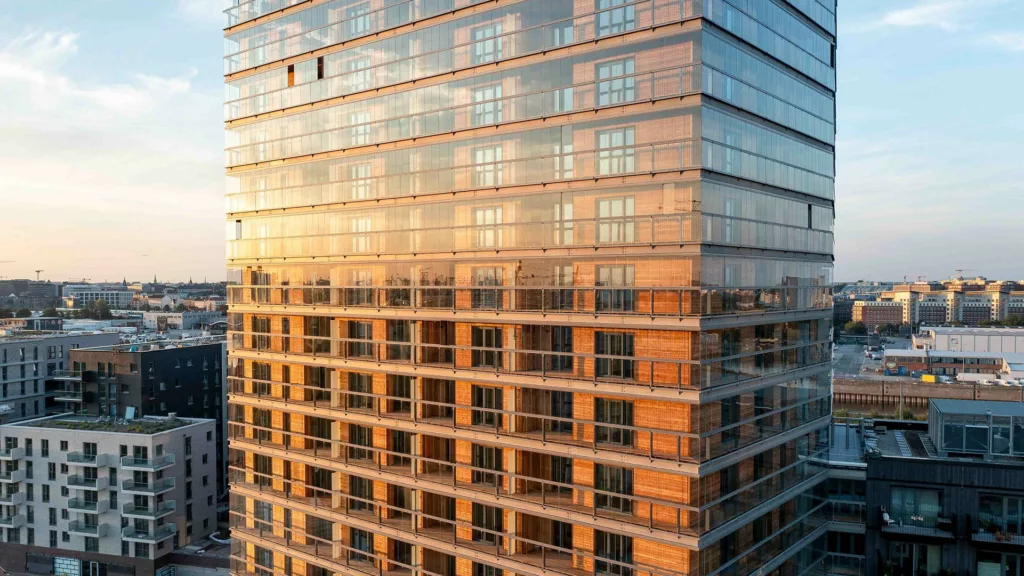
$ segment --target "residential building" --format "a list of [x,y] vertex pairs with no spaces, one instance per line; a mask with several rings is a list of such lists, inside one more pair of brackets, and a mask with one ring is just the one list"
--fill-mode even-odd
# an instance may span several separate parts
[[35,418],[47,414],[47,395],[46,381],[70,365],[69,359],[71,351],[78,348],[113,344],[119,341],[118,334],[89,333],[38,332],[9,330],[0,332],[0,406],[7,407],[1,410],[11,422],[29,418]]
[[863,323],[869,332],[873,331],[879,326],[904,324],[906,318],[903,305],[899,302],[887,301],[857,301],[853,303],[852,317],[854,321]]
[[0,452],[0,524],[3,543],[0,547],[0,564],[11,573],[148,576],[162,574],[171,551],[216,531],[215,420],[147,417],[127,421],[71,415],[58,415],[0,426],[3,448]]
[[59,331],[63,329],[63,318],[59,317],[50,317],[34,316],[32,317],[24,317],[0,319],[0,330],[14,329],[32,331]]
[[122,289],[101,287],[93,285],[83,284],[85,285],[64,285],[63,290],[64,307],[77,309],[88,308],[93,302],[101,300],[105,301],[110,309],[123,310],[131,309],[134,292],[126,288]]
[[897,303],[901,308],[901,322],[907,324],[937,325],[959,323],[972,326],[992,322],[1002,322],[1014,318],[1019,322],[1024,322],[1024,282],[989,281],[983,278],[972,280],[955,279],[942,282],[918,282],[907,284],[898,284],[879,294],[879,302]]
[[143,312],[143,325],[145,329],[163,331],[168,329],[177,330],[199,330],[211,324],[225,319],[225,314],[215,311],[189,311],[185,312]]
[[1024,428],[1024,403],[947,400],[930,400],[927,430],[878,430],[877,449],[867,452],[867,574],[991,574],[1019,576],[1024,565]]
[[828,495],[829,507],[828,557],[825,566],[825,573],[830,575],[867,576],[865,555],[867,463],[865,453],[869,446],[874,446],[877,437],[872,419],[836,418],[832,427],[829,461]]
[[183,417],[212,419],[216,421],[215,450],[210,456],[216,464],[216,482],[218,496],[226,492],[226,387],[226,344],[222,338],[196,338],[196,339],[113,345],[74,350],[70,356],[69,371],[56,377],[54,400],[63,404],[64,411],[81,415],[126,418],[175,414]]
[[295,576],[393,572],[438,576],[683,575],[804,574],[826,563],[831,365],[835,102],[835,2],[831,0],[690,0],[636,4],[613,1],[526,0],[504,4],[413,0],[408,6],[338,0],[330,3],[250,2],[230,7],[226,38],[230,404],[232,536],[239,544],[234,572]]
[[25,279],[13,279],[11,280],[0,280],[0,300],[12,298],[18,307],[25,307],[36,311],[45,309],[47,307],[58,305],[61,293],[61,285],[46,281],[36,281]]

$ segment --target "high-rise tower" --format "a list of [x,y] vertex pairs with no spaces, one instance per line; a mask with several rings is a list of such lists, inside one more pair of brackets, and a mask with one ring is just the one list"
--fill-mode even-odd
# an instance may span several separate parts
[[826,527],[820,519],[828,447],[834,175],[835,0],[235,0],[226,34],[228,217],[230,288],[230,432],[235,572],[288,576],[387,574],[453,576],[801,574],[821,567]]

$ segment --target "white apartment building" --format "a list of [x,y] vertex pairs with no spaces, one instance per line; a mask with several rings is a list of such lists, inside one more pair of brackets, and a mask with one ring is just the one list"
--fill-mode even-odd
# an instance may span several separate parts
[[115,333],[68,333],[64,332],[40,333],[14,332],[5,335],[0,333],[0,408],[0,416],[11,422],[45,415],[45,381],[59,372],[68,369],[70,353],[72,349],[112,345],[118,343],[120,337]]
[[63,289],[63,297],[65,306],[71,308],[87,308],[93,301],[104,300],[111,309],[123,310],[132,308],[133,298],[136,292],[126,289],[119,289],[103,288],[93,285],[66,285]]
[[147,417],[125,421],[65,414],[0,426],[0,530],[4,544],[0,545],[0,564],[9,571],[76,576],[101,576],[106,573],[140,576],[156,575],[171,551],[213,533],[216,527],[216,424],[214,420],[170,417]]

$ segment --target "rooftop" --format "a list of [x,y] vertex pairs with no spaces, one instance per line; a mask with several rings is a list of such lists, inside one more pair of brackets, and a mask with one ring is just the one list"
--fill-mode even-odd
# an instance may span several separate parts
[[1024,417],[1024,402],[1013,402],[945,399],[932,399],[931,402],[941,414],[987,415],[990,411],[993,416],[1009,416]]
[[109,345],[78,349],[82,351],[96,352],[109,351],[126,352],[131,353],[184,348],[200,346],[214,345],[218,345],[226,342],[226,336],[222,335],[216,335],[214,336],[207,336],[178,340],[157,340],[145,342]]
[[829,461],[847,464],[864,464],[864,453],[866,430],[866,425],[862,426],[855,422],[834,422],[832,426],[832,438],[829,450]]
[[96,331],[71,331],[67,330],[57,331],[42,331],[20,330],[12,331],[0,330],[0,343],[4,344],[21,341],[35,341],[55,338],[78,337],[85,335],[105,334],[104,332]]
[[65,414],[10,424],[11,426],[104,432],[117,433],[151,435],[194,424],[204,420],[173,417],[159,417],[149,416],[128,420],[118,418],[77,416],[70,414]]
[[931,332],[937,335],[991,335],[1014,336],[1024,336],[1024,328],[1009,328],[1005,327],[993,328],[969,327],[927,327],[921,326],[920,332]]

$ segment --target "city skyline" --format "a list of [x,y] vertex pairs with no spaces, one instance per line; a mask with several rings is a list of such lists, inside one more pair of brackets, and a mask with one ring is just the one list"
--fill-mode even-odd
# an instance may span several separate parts
[[[0,254],[0,276],[34,278],[38,268],[50,279],[97,279],[206,276],[212,280],[223,280],[223,133],[210,128],[223,120],[222,63],[216,55],[224,20],[214,0],[176,0],[143,15],[119,1],[56,7],[56,2],[8,3],[0,24],[0,125],[8,136],[0,144],[0,226],[7,241]],[[837,152],[836,280],[945,278],[961,267],[992,278],[1017,279],[1024,273],[990,245],[1014,245],[1015,213],[1000,206],[1024,193],[1024,165],[1015,160],[1024,154],[1024,117],[1012,100],[1024,87],[1024,74],[1002,74],[1024,66],[1024,26],[1003,24],[1023,21],[1024,4],[996,0],[923,2],[841,2],[838,27],[845,34],[837,55],[844,72],[839,81]],[[1006,89],[976,91],[980,84]]]

